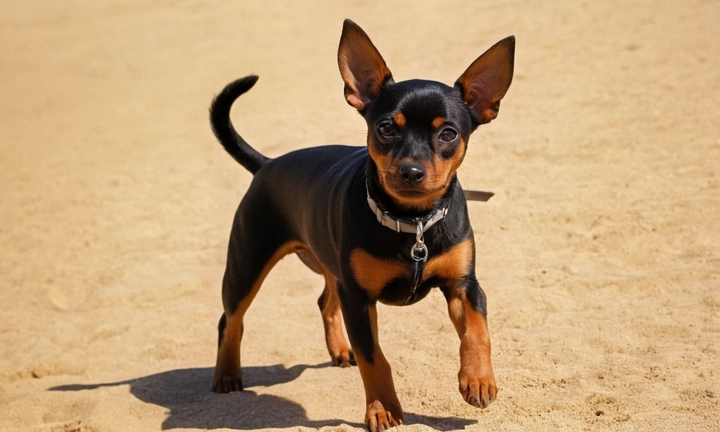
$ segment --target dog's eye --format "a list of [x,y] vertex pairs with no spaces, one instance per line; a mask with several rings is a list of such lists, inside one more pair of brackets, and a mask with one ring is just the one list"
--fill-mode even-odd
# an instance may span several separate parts
[[450,142],[454,141],[457,137],[458,133],[454,130],[450,128],[446,128],[441,132],[439,136],[440,140],[444,141],[445,142]]
[[384,138],[391,138],[395,136],[395,131],[391,123],[387,122],[385,122],[380,124],[377,128],[378,133]]

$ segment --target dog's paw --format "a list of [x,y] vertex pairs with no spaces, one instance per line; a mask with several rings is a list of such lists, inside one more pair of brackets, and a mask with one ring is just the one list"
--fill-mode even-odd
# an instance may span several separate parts
[[354,355],[352,351],[347,349],[332,355],[332,361],[334,366],[338,366],[344,368],[357,365]]
[[[370,432],[380,432],[399,425],[403,423],[401,418],[395,419],[390,411],[385,409],[380,401],[377,400],[368,405],[365,418],[365,422]],[[397,415],[401,415],[400,413],[396,413]]]
[[468,373],[461,370],[459,374],[459,390],[466,402],[478,408],[485,408],[497,398],[497,389],[494,376],[491,368],[489,371],[472,373]]
[[217,393],[227,393],[235,391],[242,391],[243,389],[242,374],[238,375],[223,375],[213,378],[212,390]]

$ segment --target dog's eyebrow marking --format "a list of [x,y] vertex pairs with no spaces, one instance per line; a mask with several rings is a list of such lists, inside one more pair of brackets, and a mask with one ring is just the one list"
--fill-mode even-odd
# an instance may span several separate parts
[[377,298],[388,283],[399,277],[409,277],[409,272],[404,264],[397,261],[375,257],[366,251],[360,248],[356,248],[350,252],[350,266],[355,279],[368,293],[373,298]]
[[432,125],[434,129],[438,129],[439,128],[444,124],[446,120],[444,117],[439,116],[435,118],[434,118],[432,122]]
[[402,113],[398,112],[393,115],[393,119],[398,126],[403,127],[404,127],[406,123],[406,119],[404,115]]

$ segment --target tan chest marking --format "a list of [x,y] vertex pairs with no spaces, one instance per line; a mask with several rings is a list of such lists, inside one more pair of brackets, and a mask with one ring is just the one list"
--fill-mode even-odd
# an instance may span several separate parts
[[400,277],[409,277],[409,271],[406,265],[393,260],[379,258],[374,256],[362,249],[356,248],[350,253],[350,265],[355,279],[368,293],[373,298],[377,298],[380,294],[383,288],[392,280]]
[[431,257],[426,264],[423,273],[423,281],[432,277],[436,277],[444,279],[457,279],[465,277],[470,271],[473,264],[473,243],[472,239],[467,239],[440,255],[432,258],[432,251],[429,251]]
[[[374,256],[362,249],[356,248],[350,253],[350,265],[355,279],[368,293],[373,298],[377,298],[388,283],[395,279],[403,277],[410,277],[410,271],[407,265],[393,260],[379,258]],[[469,273],[473,264],[473,244],[472,239],[467,239],[441,255],[429,259],[423,270],[422,280],[425,281],[433,277],[450,280],[463,278]]]

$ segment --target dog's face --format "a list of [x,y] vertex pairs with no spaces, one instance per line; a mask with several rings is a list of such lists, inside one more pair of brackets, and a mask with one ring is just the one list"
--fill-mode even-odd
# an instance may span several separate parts
[[345,95],[347,102],[362,114],[368,125],[367,148],[377,169],[380,187],[401,206],[419,211],[431,208],[436,199],[445,193],[465,155],[470,134],[478,125],[489,122],[496,117],[500,102],[512,81],[514,49],[514,38],[510,37],[498,43],[480,57],[466,70],[452,87],[434,81],[414,80],[395,83],[383,59],[366,34],[353,22],[345,20],[338,55],[340,71],[345,84]]
[[368,124],[368,150],[376,166],[380,185],[395,201],[405,207],[420,210],[430,208],[435,200],[444,194],[465,155],[468,139],[472,130],[472,119],[469,111],[457,90],[437,82],[413,80],[390,85],[370,104],[364,114]]

